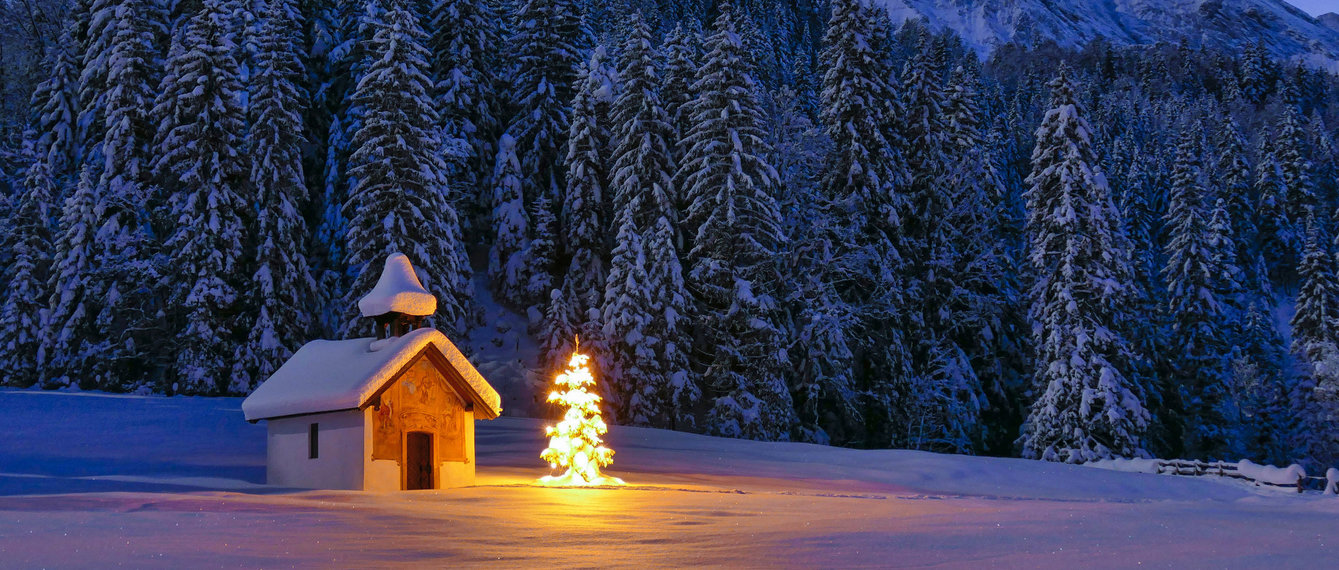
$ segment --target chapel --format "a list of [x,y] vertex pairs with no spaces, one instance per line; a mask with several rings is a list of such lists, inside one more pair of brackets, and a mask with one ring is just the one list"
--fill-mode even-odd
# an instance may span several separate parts
[[450,340],[436,329],[421,327],[425,318],[436,312],[436,298],[424,288],[407,256],[397,253],[390,256],[374,289],[359,301],[360,314],[374,325],[371,337],[340,341],[318,340],[305,345],[242,402],[242,409],[247,421],[267,423],[267,484],[287,487],[378,491],[435,489],[473,485],[475,477],[475,419],[491,420],[501,415],[500,397]]

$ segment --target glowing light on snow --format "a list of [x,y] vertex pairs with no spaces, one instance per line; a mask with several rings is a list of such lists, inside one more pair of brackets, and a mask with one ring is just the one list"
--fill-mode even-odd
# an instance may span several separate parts
[[547,400],[567,407],[563,420],[554,426],[546,426],[545,431],[550,440],[548,448],[542,451],[541,458],[549,463],[552,468],[565,468],[566,472],[559,476],[547,476],[540,479],[541,484],[549,486],[583,486],[624,485],[621,479],[604,475],[599,470],[611,464],[614,451],[603,445],[601,436],[607,432],[607,426],[602,419],[599,407],[600,396],[588,391],[596,381],[588,366],[589,357],[579,353],[579,338],[566,371],[556,377],[557,389],[549,394]]

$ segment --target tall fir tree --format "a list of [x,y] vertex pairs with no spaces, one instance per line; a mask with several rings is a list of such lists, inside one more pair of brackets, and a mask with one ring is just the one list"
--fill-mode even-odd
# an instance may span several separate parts
[[630,398],[643,399],[649,395],[644,392],[651,384],[647,363],[654,361],[654,353],[645,339],[647,325],[646,308],[650,303],[647,288],[647,262],[641,236],[637,231],[629,209],[620,210],[617,218],[618,230],[605,289],[601,320],[606,361],[603,367],[607,376],[618,380],[603,386],[603,397],[610,407],[613,420],[620,423],[634,421],[627,416]]
[[316,215],[310,256],[323,310],[320,315],[323,330],[333,335],[344,327],[347,307],[344,302],[349,293],[354,272],[348,262],[348,220],[344,211],[352,181],[349,175],[352,135],[359,128],[361,108],[352,104],[351,95],[355,88],[365,59],[363,55],[364,39],[369,31],[363,17],[367,4],[358,2],[337,2],[317,5],[311,22],[312,104],[305,121],[310,143],[307,160],[309,189],[318,190],[313,210]]
[[679,22],[665,39],[663,48],[665,60],[665,69],[663,73],[661,95],[670,121],[674,129],[672,153],[676,164],[682,161],[682,149],[677,144],[691,128],[691,103],[694,98],[692,86],[695,81],[700,60],[700,35],[691,23]]
[[77,154],[82,157],[90,158],[93,147],[102,142],[101,134],[106,131],[104,119],[107,77],[110,67],[109,60],[110,50],[113,45],[121,2],[114,0],[82,0],[73,4],[70,23],[74,28],[77,43],[76,56],[80,58],[79,78],[77,82],[79,111],[76,136]]
[[1306,219],[1307,236],[1302,264],[1298,270],[1301,281],[1296,300],[1296,311],[1290,323],[1292,330],[1292,351],[1304,365],[1303,373],[1290,395],[1290,409],[1299,418],[1294,427],[1296,445],[1302,454],[1321,464],[1327,464],[1339,458],[1339,443],[1332,433],[1333,421],[1339,417],[1339,340],[1335,332],[1339,326],[1339,280],[1335,271],[1335,259],[1331,251],[1328,237],[1313,215]]
[[1257,461],[1278,465],[1295,461],[1294,442],[1296,415],[1292,408],[1293,381],[1285,371],[1287,363],[1286,348],[1275,326],[1273,317],[1259,301],[1248,304],[1242,320],[1238,354],[1233,363],[1233,386],[1241,396],[1239,412],[1242,429],[1238,435],[1244,439],[1238,443],[1244,456]]
[[[559,203],[566,184],[562,160],[566,150],[569,127],[569,107],[577,88],[577,76],[581,59],[579,50],[587,35],[575,0],[527,0],[519,7],[510,41],[515,69],[510,91],[510,99],[515,111],[505,131],[516,140],[515,151],[521,166],[522,195],[529,215],[536,216],[535,205],[541,195],[546,196],[549,204]],[[524,287],[516,298],[503,294],[502,300],[516,306],[526,306],[543,300],[531,298]],[[529,283],[534,272],[543,269],[527,260],[514,268],[522,274],[522,281]]]
[[1228,207],[1227,216],[1232,224],[1232,235],[1237,248],[1236,265],[1245,272],[1242,285],[1255,294],[1263,296],[1270,293],[1268,276],[1260,258],[1259,229],[1257,222],[1258,213],[1246,143],[1237,124],[1230,115],[1224,113],[1218,122],[1216,136],[1215,178]]
[[1050,108],[1037,132],[1029,183],[1027,232],[1031,246],[1030,261],[1037,278],[1030,295],[1036,369],[1035,385],[1036,395],[1020,441],[1024,457],[1075,463],[1114,456],[1145,455],[1143,440],[1149,418],[1139,387],[1131,384],[1126,373],[1131,351],[1119,328],[1127,302],[1131,270],[1120,217],[1104,175],[1098,166],[1090,128],[1076,99],[1069,73],[1064,68],[1050,86],[1052,91]]
[[934,185],[947,189],[943,215],[930,223],[926,268],[933,277],[924,279],[921,289],[922,304],[934,309],[922,311],[920,319],[927,334],[914,387],[915,432],[908,439],[915,447],[966,452],[983,450],[989,436],[984,415],[990,407],[999,407],[996,418],[1007,419],[1011,384],[1021,357],[1007,339],[1021,328],[1021,315],[1010,309],[1018,305],[1016,278],[1005,270],[1009,263],[1004,226],[1009,222],[1003,185],[979,127],[975,77],[960,66],[954,73],[943,108],[942,169]]
[[252,71],[250,109],[251,126],[247,137],[251,163],[247,186],[254,195],[256,248],[250,254],[254,267],[250,286],[243,293],[247,310],[245,340],[234,350],[230,392],[247,393],[271,375],[305,342],[315,326],[311,315],[317,288],[304,253],[307,229],[302,213],[308,200],[302,157],[304,138],[302,124],[306,95],[302,87],[306,72],[294,38],[302,27],[292,0],[269,0],[260,26],[255,64]]
[[213,395],[229,389],[232,351],[236,338],[242,276],[246,273],[245,248],[251,198],[246,183],[247,164],[242,153],[246,122],[233,16],[223,0],[208,0],[189,21],[184,34],[175,39],[154,112],[163,121],[155,146],[155,172],[168,196],[172,226],[165,246],[171,251],[170,263],[179,279],[169,290],[170,324],[175,331],[174,374],[181,392]]
[[839,338],[849,339],[864,432],[857,438],[866,445],[890,445],[893,424],[904,425],[900,418],[894,419],[895,382],[906,377],[905,339],[901,336],[902,297],[901,270],[905,247],[901,225],[907,201],[903,192],[907,177],[900,129],[894,127],[899,98],[892,80],[887,32],[878,18],[871,18],[873,8],[860,0],[835,1],[824,39],[821,121],[832,142],[821,183],[824,199],[831,202],[832,217],[846,222],[827,226],[833,234],[819,239],[832,243],[832,266],[813,286],[815,291],[832,291],[857,314],[837,322],[850,327],[840,335],[834,330],[823,334],[834,341]]
[[86,275],[90,284],[87,299],[96,300],[98,311],[84,314],[94,322],[93,333],[84,338],[84,350],[73,358],[84,361],[74,369],[85,371],[80,383],[114,391],[151,389],[159,375],[163,354],[153,347],[162,334],[159,262],[150,230],[148,206],[155,202],[148,188],[150,167],[148,150],[153,130],[151,116],[153,84],[159,73],[155,56],[157,11],[151,3],[140,0],[124,0],[117,5],[112,19],[107,25],[111,38],[108,48],[105,90],[98,99],[106,131],[89,156],[98,164],[94,210],[97,219]]
[[934,43],[929,31],[921,31],[917,44],[917,50],[902,73],[902,106],[905,112],[901,122],[903,128],[909,177],[907,188],[909,203],[903,222],[908,241],[906,254],[909,258],[908,274],[912,276],[906,286],[913,290],[917,289],[920,276],[930,274],[926,271],[934,244],[932,236],[937,230],[936,226],[948,209],[947,197],[936,185],[946,168],[947,161],[945,137],[949,130],[943,108],[945,98],[939,73],[935,64]]
[[1257,191],[1260,203],[1262,254],[1274,281],[1290,288],[1301,280],[1296,271],[1304,254],[1305,230],[1305,217],[1318,203],[1310,173],[1311,166],[1305,151],[1305,134],[1298,111],[1285,94],[1278,119],[1269,142],[1257,166]]
[[1295,353],[1306,356],[1311,347],[1336,343],[1336,327],[1339,323],[1339,278],[1335,274],[1335,263],[1332,257],[1327,237],[1323,232],[1323,228],[1312,215],[1307,221],[1307,238],[1302,265],[1298,270],[1302,278],[1296,301],[1296,310],[1290,322],[1292,333],[1292,348]]
[[429,13],[432,33],[429,42],[437,103],[444,129],[456,132],[467,142],[471,155],[461,177],[462,187],[481,190],[467,191],[454,204],[464,221],[476,222],[491,198],[484,190],[495,158],[495,141],[500,128],[498,116],[500,110],[498,90],[502,85],[495,79],[498,66],[497,48],[501,42],[500,15],[494,0],[449,0],[432,4]]
[[[599,319],[591,312],[600,310],[605,288],[606,269],[604,257],[607,213],[605,207],[610,190],[609,179],[611,138],[608,108],[614,94],[611,73],[605,68],[603,48],[598,46],[583,71],[579,89],[573,102],[567,156],[567,185],[563,197],[560,233],[568,261],[562,270],[559,290],[550,294],[550,303],[562,306],[549,308],[544,328],[541,350],[548,365],[556,370],[565,364],[577,335],[582,335],[588,347],[601,347]],[[596,363],[605,360],[602,348],[596,348]]]
[[761,114],[731,6],[724,4],[706,44],[708,55],[694,85],[693,128],[681,143],[688,149],[676,180],[684,190],[689,207],[684,221],[692,242],[686,258],[688,290],[694,294],[697,354],[708,355],[699,362],[703,385],[714,401],[705,426],[713,433],[725,436],[772,440],[788,439],[796,421],[791,396],[783,374],[785,350],[778,322],[779,275],[776,252],[783,239],[779,229],[780,218],[774,195],[778,181],[776,172],[763,158],[768,151],[763,139]]
[[53,260],[52,241],[53,206],[57,188],[46,157],[30,151],[29,156],[32,161],[25,174],[23,194],[13,215],[9,230],[14,243],[12,264],[5,273],[8,293],[0,307],[0,370],[4,371],[0,385],[28,387],[40,382],[43,365],[39,358],[48,294],[47,283]]
[[[621,215],[631,217],[634,230],[641,234],[647,266],[645,288],[648,302],[640,319],[646,323],[644,339],[654,356],[647,366],[646,386],[624,386],[628,390],[626,418],[634,423],[665,427],[693,427],[693,407],[701,392],[688,369],[687,353],[690,342],[687,325],[688,309],[679,248],[677,197],[673,181],[674,167],[670,144],[674,135],[669,116],[660,97],[660,75],[648,25],[635,13],[628,25],[627,39],[622,47],[619,74],[623,84],[613,110],[617,130],[612,181],[615,205]],[[617,335],[609,339],[610,346],[622,341]],[[615,354],[632,354],[632,350],[621,350]]]
[[71,176],[79,161],[77,138],[78,133],[79,95],[79,71],[74,34],[75,22],[70,22],[64,29],[48,58],[47,78],[37,86],[32,98],[32,106],[37,116],[36,127],[40,137],[37,145],[49,170],[57,177]]
[[53,253],[48,289],[51,295],[47,303],[49,312],[37,360],[45,365],[43,388],[57,388],[75,386],[93,388],[92,377],[85,374],[90,363],[85,346],[94,337],[93,318],[98,306],[98,298],[93,296],[91,267],[95,235],[99,222],[95,212],[96,202],[95,192],[96,176],[92,165],[84,165],[73,194],[64,202]]
[[1207,187],[1202,162],[1203,125],[1197,120],[1183,132],[1176,154],[1169,209],[1166,219],[1170,237],[1166,252],[1167,264],[1163,272],[1167,288],[1166,307],[1172,327],[1169,346],[1174,378],[1183,426],[1184,454],[1192,457],[1222,459],[1225,451],[1224,419],[1220,413],[1225,398],[1231,359],[1231,303],[1236,300],[1222,297],[1225,288],[1219,285],[1225,279],[1236,280],[1235,247],[1230,238],[1230,228],[1221,226],[1225,221],[1223,212],[1219,212],[1216,220],[1210,220],[1205,203],[1212,195]]
[[356,301],[372,289],[379,276],[381,262],[392,253],[406,253],[419,269],[424,286],[438,298],[433,324],[455,338],[466,333],[476,319],[469,268],[457,212],[449,201],[450,189],[442,156],[438,114],[433,101],[425,37],[413,5],[401,0],[371,2],[364,17],[365,33],[363,74],[353,93],[351,104],[356,107],[360,125],[351,140],[350,172],[353,182],[343,212],[348,221],[348,262],[358,275],[348,294],[344,336],[356,335],[360,323]]
[[541,195],[535,202],[535,213],[532,219],[533,234],[525,250],[526,267],[528,275],[523,294],[524,298],[533,303],[526,308],[531,317],[531,330],[536,330],[543,325],[535,316],[545,308],[544,300],[549,297],[554,287],[553,275],[559,253],[558,224],[552,201],[548,195]]
[[493,241],[489,251],[488,272],[492,290],[500,299],[518,299],[523,297],[529,274],[523,268],[530,224],[524,201],[521,163],[516,153],[516,140],[509,134],[504,134],[499,141],[496,166],[492,177],[494,182],[491,214]]

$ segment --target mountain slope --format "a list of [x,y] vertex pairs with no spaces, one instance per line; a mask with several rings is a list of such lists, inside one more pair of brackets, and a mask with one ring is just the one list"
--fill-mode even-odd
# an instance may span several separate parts
[[1187,40],[1192,46],[1206,45],[1215,48],[1236,49],[1261,40],[1274,56],[1339,71],[1339,32],[1282,0],[875,0],[886,4],[895,22],[924,16],[937,28],[948,27],[958,31],[971,46],[984,53],[1003,43],[1013,42],[1031,44],[1051,39],[1064,46],[1075,46],[1102,35],[1120,46]]

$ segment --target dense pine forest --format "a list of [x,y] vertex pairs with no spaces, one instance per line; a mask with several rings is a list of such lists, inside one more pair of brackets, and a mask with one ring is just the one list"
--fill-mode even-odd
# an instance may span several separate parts
[[862,0],[366,0],[7,0],[0,49],[0,278],[0,373],[6,386],[198,395],[246,395],[309,339],[367,336],[354,305],[373,286],[387,254],[405,252],[440,303],[431,323],[456,340],[485,323],[471,281],[485,272],[494,299],[529,319],[545,372],[565,363],[576,335],[606,381],[606,414],[616,422],[745,438],[1027,457],[1074,463],[1119,455],[1334,464],[1339,458],[1339,294],[1336,165],[1339,77],[1270,58],[1258,43],[1227,53],[1187,43],[1118,47],[1098,38],[1075,50],[1047,42],[1001,46],[985,57],[925,21],[892,22],[882,6]]

